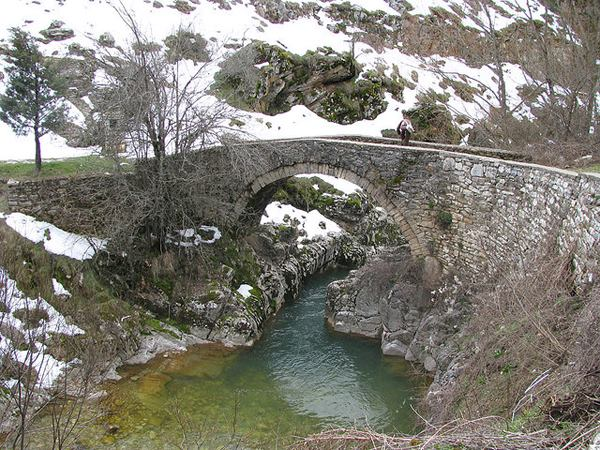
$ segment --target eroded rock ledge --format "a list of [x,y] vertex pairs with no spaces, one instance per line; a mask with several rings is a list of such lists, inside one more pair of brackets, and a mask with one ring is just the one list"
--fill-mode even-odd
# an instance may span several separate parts
[[334,330],[382,340],[381,347],[384,354],[402,356],[407,360],[421,363],[428,372],[441,376],[458,352],[451,343],[451,337],[458,332],[468,313],[467,301],[461,301],[462,287],[457,278],[442,283],[434,281],[438,278],[436,266],[426,259],[414,260],[405,247],[394,248],[381,253],[359,270],[352,271],[346,279],[331,283],[328,287],[326,309],[327,321]]
[[193,317],[195,335],[230,345],[251,345],[261,336],[264,324],[282,306],[286,299],[295,297],[307,277],[334,264],[340,263],[356,267],[364,263],[366,256],[365,250],[346,233],[298,246],[294,243],[281,242],[276,226],[261,226],[260,231],[247,239],[254,252],[261,272],[249,296],[245,297],[239,294],[231,284],[232,277],[226,274],[217,288],[209,293],[215,298],[208,302],[188,302],[180,312],[180,316],[188,321]]

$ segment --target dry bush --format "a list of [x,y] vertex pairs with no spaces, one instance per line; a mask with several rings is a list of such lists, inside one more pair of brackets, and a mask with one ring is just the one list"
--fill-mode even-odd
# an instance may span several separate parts
[[575,285],[569,255],[557,256],[550,252],[542,252],[531,260],[527,269],[515,269],[505,273],[494,288],[477,296],[474,300],[473,316],[465,331],[466,338],[462,348],[471,353],[466,359],[464,369],[454,386],[446,392],[446,407],[442,418],[448,420],[458,415],[467,418],[495,415],[506,417],[511,427],[521,430],[533,430],[543,426],[563,428],[571,426],[573,434],[586,432],[593,424],[589,418],[597,417],[600,410],[600,397],[599,393],[600,371],[597,348],[600,337],[600,330],[598,326],[600,299],[598,287],[587,293],[578,292]]
[[525,119],[519,119],[512,116],[501,117],[501,115],[492,111],[488,117],[475,123],[474,127],[469,134],[469,144],[479,146],[485,146],[505,149],[526,155],[535,163],[550,166],[565,168],[579,167],[600,161],[600,136],[583,134],[576,136],[567,137],[554,132],[552,124],[540,118],[535,120]]
[[570,339],[567,343],[568,347],[568,352],[566,356],[568,363],[564,365],[554,374],[550,378],[547,385],[540,388],[545,399],[544,409],[550,420],[558,424],[564,421],[576,422],[581,433],[592,428],[596,423],[596,429],[600,428],[600,359],[598,351],[600,347],[600,286],[595,286],[588,295],[588,300],[572,321]]
[[600,162],[600,142],[595,142],[591,139],[577,141],[536,144],[531,144],[524,146],[524,152],[531,156],[532,161],[539,164],[564,168],[577,168]]
[[[260,155],[255,149],[233,143],[232,135],[240,134],[229,125],[238,114],[224,102],[214,102],[208,90],[211,60],[191,66],[188,61],[173,60],[170,50],[156,44],[152,38],[146,35],[131,13],[121,2],[114,11],[131,35],[131,43],[124,47],[99,47],[93,63],[104,73],[95,82],[95,117],[100,138],[110,148],[125,148],[134,158],[133,172],[114,175],[104,198],[94,204],[113,249],[132,255],[147,242],[155,243],[163,251],[169,234],[175,231],[190,228],[200,224],[198,216],[209,210],[227,210],[215,181],[250,172],[253,165],[260,161]],[[228,165],[206,164],[220,158],[228,157]],[[215,149],[217,144],[224,144],[220,154]],[[178,30],[185,35],[190,30]]]
[[462,420],[455,420],[438,427],[429,427],[417,435],[398,435],[392,436],[375,432],[371,430],[347,429],[335,429],[322,432],[300,440],[290,447],[295,450],[345,450],[349,449],[360,450],[441,449],[521,449],[558,448],[565,440],[551,435],[544,430],[535,433],[501,432],[502,422],[500,418],[491,416],[470,421]]

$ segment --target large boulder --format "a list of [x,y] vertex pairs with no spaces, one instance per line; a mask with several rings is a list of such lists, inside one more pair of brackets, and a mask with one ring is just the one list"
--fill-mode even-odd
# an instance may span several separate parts
[[336,331],[380,339],[382,352],[387,355],[401,356],[410,361],[419,362],[429,372],[442,373],[451,363],[457,352],[451,345],[451,337],[458,332],[468,313],[468,304],[464,299],[459,280],[449,279],[440,288],[440,281],[431,266],[436,266],[430,261],[414,260],[406,248],[385,251],[378,255],[359,270],[351,272],[348,278],[331,283],[327,290],[326,318],[329,325]]
[[359,270],[353,272],[345,279],[331,283],[328,288],[326,306],[326,320],[334,330],[374,338],[380,338],[385,329],[389,329],[388,321],[393,317],[389,312],[389,293],[395,279],[405,263],[404,259],[408,257],[406,249],[396,249],[380,255]]
[[393,92],[397,99],[401,97],[403,83],[373,71],[366,72],[358,78],[360,70],[354,58],[348,53],[338,53],[329,48],[322,48],[299,55],[294,54],[277,46],[256,41],[239,50],[222,63],[220,72],[215,76],[214,91],[235,106],[272,115],[288,111],[295,105],[303,105],[322,117],[341,124],[346,124],[365,119],[373,119],[386,109],[385,92]]
[[75,34],[73,30],[65,27],[64,22],[58,20],[54,20],[47,29],[41,30],[40,33],[47,41],[59,41],[66,40],[72,38]]

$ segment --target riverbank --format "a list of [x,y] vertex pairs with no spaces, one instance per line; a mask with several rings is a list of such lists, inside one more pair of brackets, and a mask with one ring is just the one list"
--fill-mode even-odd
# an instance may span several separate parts
[[408,364],[399,359],[381,356],[376,341],[351,337],[330,331],[324,319],[325,294],[328,283],[346,276],[347,270],[334,269],[313,275],[304,285],[298,298],[287,303],[267,325],[261,340],[251,348],[230,349],[214,343],[191,347],[187,351],[162,355],[145,364],[123,366],[119,371],[122,380],[103,384],[108,394],[99,404],[96,425],[84,431],[78,443],[85,448],[167,448],[176,444],[188,449],[200,443],[208,448],[237,445],[247,448],[273,448],[294,443],[297,438],[333,426],[370,426],[386,432],[412,431],[416,417],[411,409],[419,400],[428,381],[416,375]]

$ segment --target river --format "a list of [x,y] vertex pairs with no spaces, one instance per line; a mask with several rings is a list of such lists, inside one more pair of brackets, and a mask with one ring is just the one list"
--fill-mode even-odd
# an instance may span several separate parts
[[217,345],[201,346],[182,353],[155,358],[147,364],[122,368],[123,379],[109,387],[109,396],[103,406],[107,415],[102,419],[103,431],[83,438],[81,442],[94,448],[238,448],[274,448],[291,443],[294,437],[316,432],[327,426],[369,426],[379,431],[392,432],[409,432],[414,424],[414,414],[409,407],[423,391],[423,379],[416,376],[402,359],[381,356],[378,342],[337,334],[328,329],[324,320],[325,295],[327,286],[331,281],[345,277],[348,271],[334,270],[311,277],[296,300],[287,303],[267,327],[261,340],[251,349],[229,350]]

